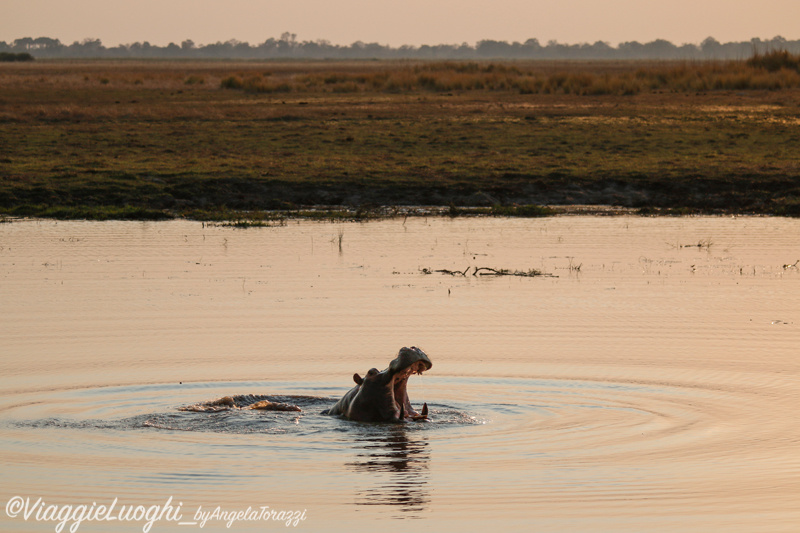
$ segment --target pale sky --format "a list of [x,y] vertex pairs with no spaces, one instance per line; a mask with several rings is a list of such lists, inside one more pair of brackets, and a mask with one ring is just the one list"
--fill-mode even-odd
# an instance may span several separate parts
[[747,41],[754,37],[769,39],[777,35],[792,40],[800,38],[800,0],[378,0],[3,0],[0,20],[0,41],[10,42],[21,37],[52,37],[68,44],[88,38],[100,38],[105,46],[147,41],[160,46],[189,39],[200,45],[233,39],[257,44],[288,31],[296,34],[299,41],[326,39],[335,44],[348,45],[356,41],[374,42],[390,46],[432,44],[474,44],[482,38],[513,42],[536,38],[543,44],[550,40],[573,44],[602,40],[614,45],[624,41],[648,42],[661,37],[677,44],[698,43],[710,35],[720,41]]

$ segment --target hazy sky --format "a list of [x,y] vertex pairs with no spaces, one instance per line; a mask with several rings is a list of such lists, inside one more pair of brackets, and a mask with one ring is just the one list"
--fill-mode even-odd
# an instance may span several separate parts
[[100,38],[106,46],[146,41],[159,46],[192,38],[198,45],[233,39],[256,44],[287,31],[297,34],[298,41],[325,39],[337,44],[349,44],[358,40],[397,46],[403,44],[472,44],[482,39],[521,41],[537,37],[543,44],[552,39],[565,43],[638,41],[644,43],[661,37],[676,44],[698,43],[710,35],[720,41],[742,41],[757,37],[767,39],[780,35],[791,40],[800,38],[800,0],[543,0],[3,0],[0,21],[0,41],[10,42],[17,38],[46,36],[59,39],[66,44],[86,38]]

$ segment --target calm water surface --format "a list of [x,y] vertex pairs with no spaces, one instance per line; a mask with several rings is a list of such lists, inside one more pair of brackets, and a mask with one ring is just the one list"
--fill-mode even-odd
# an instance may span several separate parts
[[[800,220],[769,218],[613,218],[563,217],[536,220],[412,218],[357,224],[291,222],[282,227],[235,229],[184,221],[154,223],[18,221],[0,226],[0,528],[4,531],[54,531],[58,522],[10,517],[9,503],[16,496],[55,505],[153,506],[181,502],[182,522],[194,522],[196,511],[259,509],[307,512],[294,528],[309,531],[634,531],[798,531],[800,519]],[[319,415],[352,385],[352,374],[386,366],[401,346],[420,345],[434,362],[430,372],[410,378],[411,403],[430,405],[430,421],[402,425],[360,424]],[[232,410],[211,413],[178,411],[180,407],[235,394],[256,394],[301,405],[303,413]],[[80,523],[79,531],[142,531],[146,520]],[[544,272],[540,277],[472,276],[475,267]],[[230,531],[286,530],[284,521],[233,522]],[[201,527],[163,519],[150,531],[194,531]],[[225,520],[209,520],[202,531],[227,531]],[[466,277],[424,271],[468,269]]]

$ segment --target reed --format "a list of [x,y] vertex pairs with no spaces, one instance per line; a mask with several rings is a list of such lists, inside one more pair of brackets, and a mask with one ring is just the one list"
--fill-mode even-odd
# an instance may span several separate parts
[[796,71],[800,70],[800,55],[791,54],[785,50],[774,50],[763,54],[756,52],[751,58],[747,60],[747,65],[753,68],[763,69],[769,72],[776,72],[783,69]]

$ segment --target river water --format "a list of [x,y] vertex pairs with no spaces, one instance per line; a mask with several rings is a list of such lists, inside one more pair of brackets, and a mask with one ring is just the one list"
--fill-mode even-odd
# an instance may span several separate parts
[[[0,225],[0,478],[0,530],[53,532],[65,516],[64,531],[193,531],[223,531],[234,512],[241,512],[231,531],[483,531],[798,531],[800,512],[800,220],[773,218],[564,217],[537,219],[461,218],[403,218],[365,223],[290,222],[280,226],[239,229],[189,222],[65,222],[22,220]],[[355,423],[319,414],[352,386],[352,374],[385,368],[401,346],[422,347],[434,366],[409,382],[412,405],[429,404],[430,420],[399,425]],[[212,412],[180,411],[181,407],[242,393],[299,404],[302,413],[231,409]],[[472,275],[480,267],[542,273],[535,277]],[[94,520],[77,521],[79,505],[95,510]],[[154,506],[162,519],[147,523]]]

